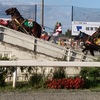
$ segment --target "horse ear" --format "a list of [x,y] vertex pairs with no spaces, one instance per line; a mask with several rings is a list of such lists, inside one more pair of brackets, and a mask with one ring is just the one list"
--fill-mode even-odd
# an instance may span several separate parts
[[16,11],[16,7],[13,7],[12,10],[12,12]]
[[15,9],[16,9],[16,7],[12,8]]
[[83,32],[79,31],[79,34]]

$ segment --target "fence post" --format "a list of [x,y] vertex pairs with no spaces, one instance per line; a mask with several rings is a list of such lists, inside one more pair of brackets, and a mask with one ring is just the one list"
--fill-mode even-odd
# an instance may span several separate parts
[[70,61],[70,52],[71,52],[69,48],[68,50],[68,55],[67,53],[68,57],[67,55],[67,61]]
[[14,67],[13,78],[13,88],[17,87],[16,86],[17,76],[17,67]]
[[63,49],[62,59],[65,60],[66,58],[66,53],[67,51],[65,46]]
[[37,39],[35,37],[34,42],[34,50],[32,51],[36,52],[37,48]]

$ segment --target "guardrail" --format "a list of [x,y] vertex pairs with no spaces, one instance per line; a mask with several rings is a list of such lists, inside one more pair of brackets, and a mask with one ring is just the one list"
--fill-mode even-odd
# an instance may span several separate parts
[[[25,48],[34,52],[40,53],[48,56],[56,58],[61,60],[72,61],[88,61],[96,59],[96,58],[89,56],[83,54],[70,49],[68,49],[64,47],[57,45],[47,41],[42,40],[26,34],[24,34],[21,32],[16,31],[0,25],[0,38],[1,42],[3,42],[15,45],[15,46],[19,46],[20,47]],[[84,59],[85,58],[87,59]]]
[[60,61],[39,61],[25,60],[18,60],[16,61],[0,61],[0,66],[3,66],[1,67],[5,66],[8,67],[6,66],[10,67],[8,66],[14,66],[18,67],[21,66],[19,67],[26,66],[40,66],[43,67],[41,66],[46,67],[51,67],[49,66],[56,67],[65,67],[69,66],[74,67],[100,67],[100,62],[74,62]]

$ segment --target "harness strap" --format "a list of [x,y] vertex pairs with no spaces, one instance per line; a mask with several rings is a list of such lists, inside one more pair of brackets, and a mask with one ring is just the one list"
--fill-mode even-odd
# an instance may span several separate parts
[[17,25],[17,30],[20,26],[22,29],[22,31],[23,29],[25,33],[28,34],[29,34],[27,31],[22,25],[26,20],[25,20],[21,23],[15,18],[14,20]]
[[20,24],[22,27],[22,24],[27,20],[25,20],[21,23]]

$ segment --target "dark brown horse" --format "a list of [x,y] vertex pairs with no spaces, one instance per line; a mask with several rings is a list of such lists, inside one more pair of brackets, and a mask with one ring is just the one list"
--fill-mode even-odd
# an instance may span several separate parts
[[27,19],[24,19],[21,15],[19,11],[15,8],[10,8],[8,9],[4,12],[8,15],[11,15],[11,20],[12,18],[10,28],[14,28],[12,29],[23,32],[27,34],[29,34],[37,38],[40,38],[41,36],[41,32],[42,30],[40,25],[35,21]]
[[[78,36],[75,37],[75,40],[79,40],[83,41],[85,48],[83,48],[82,52],[84,52],[84,53],[88,51],[90,51],[90,53],[93,57],[94,55],[94,51],[100,51],[100,45],[97,45],[95,42],[96,37],[93,35],[94,36],[89,36],[89,35],[85,33],[80,31],[80,34],[79,32]],[[99,39],[98,36],[97,39]],[[98,34],[98,33],[97,32],[97,34]]]

